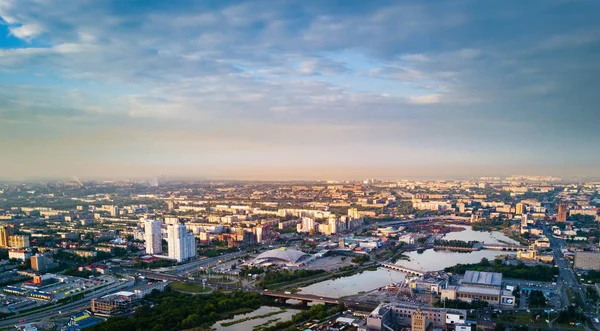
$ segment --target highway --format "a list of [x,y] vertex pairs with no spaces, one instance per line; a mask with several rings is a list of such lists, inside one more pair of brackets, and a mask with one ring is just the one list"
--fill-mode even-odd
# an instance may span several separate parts
[[554,254],[555,262],[559,269],[559,276],[557,282],[563,282],[565,290],[561,291],[561,299],[563,303],[563,306],[567,306],[572,303],[576,303],[568,295],[566,289],[570,288],[581,297],[583,301],[583,305],[580,307],[582,311],[587,317],[591,318],[593,324],[596,329],[600,329],[600,324],[593,322],[593,318],[597,317],[593,310],[593,307],[587,302],[585,285],[581,284],[570,264],[563,256],[561,251],[562,245],[562,240],[553,237],[550,229],[546,226],[544,226],[545,235],[549,238],[550,244]]
[[96,298],[121,290],[128,288],[132,286],[131,282],[125,282],[111,286],[89,294],[82,299],[74,302],[62,305],[57,305],[51,308],[46,308],[46,310],[28,315],[18,315],[12,318],[0,321],[0,328],[8,328],[20,323],[18,321],[25,320],[29,323],[38,321],[49,318],[54,316],[63,315],[69,316],[70,314],[81,311],[90,305],[91,299]]

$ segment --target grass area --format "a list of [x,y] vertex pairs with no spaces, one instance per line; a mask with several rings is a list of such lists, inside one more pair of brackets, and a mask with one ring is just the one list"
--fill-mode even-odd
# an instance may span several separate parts
[[168,285],[174,290],[185,292],[194,293],[206,293],[211,291],[211,288],[207,286],[208,287],[202,288],[204,287],[200,284],[193,284],[178,282],[174,282]]
[[273,284],[267,286],[267,288],[272,289],[278,289],[290,286],[295,284],[304,282],[324,277],[333,277],[333,275],[332,274],[322,273],[323,274],[318,274],[302,278],[291,280],[290,281]]
[[263,318],[272,316],[283,313],[284,312],[288,310],[282,308],[278,311],[268,313],[254,316],[246,317],[236,320],[228,322],[223,322],[222,321],[221,326],[226,327],[244,322],[251,320]]

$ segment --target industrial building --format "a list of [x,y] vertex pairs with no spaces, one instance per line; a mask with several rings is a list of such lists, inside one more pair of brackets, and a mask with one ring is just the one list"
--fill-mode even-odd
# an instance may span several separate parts
[[486,301],[491,305],[515,306],[515,298],[510,291],[502,289],[502,273],[471,271],[466,271],[464,276],[459,286],[449,286],[441,291],[441,299],[456,300],[469,302],[474,301]]
[[423,331],[432,328],[442,328],[446,329],[449,326],[464,324],[467,318],[467,311],[458,309],[432,308],[424,310],[417,306],[398,303],[382,303],[367,316],[367,320],[366,331],[396,330],[406,326],[412,326],[413,318],[416,314],[420,323],[416,323],[419,327],[423,327]]

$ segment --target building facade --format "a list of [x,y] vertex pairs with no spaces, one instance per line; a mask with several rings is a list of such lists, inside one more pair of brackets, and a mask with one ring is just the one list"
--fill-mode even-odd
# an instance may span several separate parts
[[161,228],[162,222],[158,220],[145,220],[144,224],[145,228],[145,238],[146,254],[158,254],[162,253],[162,237]]

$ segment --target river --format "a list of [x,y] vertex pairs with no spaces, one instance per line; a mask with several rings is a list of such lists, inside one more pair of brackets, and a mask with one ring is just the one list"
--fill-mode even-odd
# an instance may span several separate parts
[[[368,291],[394,283],[400,282],[405,279],[405,274],[379,267],[376,271],[365,271],[359,274],[317,283],[301,288],[301,293],[306,294],[321,295],[331,297],[340,297],[352,295]],[[431,271],[437,271],[456,264],[477,263],[483,258],[492,259],[499,255],[515,254],[510,252],[489,250],[466,252],[437,251],[430,249],[420,253],[413,251],[404,254],[410,257],[410,261],[399,260],[396,264],[420,270]],[[445,235],[444,239],[470,241],[474,240],[492,244],[508,243],[513,244],[519,244],[500,232],[489,232],[473,231],[471,226],[456,226],[466,229],[460,232],[452,232]]]
[[[396,264],[416,269],[428,271],[435,271],[444,269],[444,268],[458,264],[477,263],[483,258],[491,260],[500,255],[513,255],[516,253],[512,252],[489,250],[483,250],[471,252],[456,252],[430,249],[420,253],[414,251],[405,253],[410,259],[410,261],[399,260]],[[460,232],[452,232],[445,235],[444,239],[449,240],[478,241],[490,244],[499,244],[506,243],[519,245],[519,243],[500,232],[496,231],[491,232],[473,231],[471,226],[455,226],[466,229]]]
[[345,296],[354,295],[360,292],[365,292],[394,283],[400,282],[405,279],[405,274],[400,272],[383,268],[379,268],[374,271],[367,271],[347,277],[338,278],[317,283],[302,288],[300,293],[307,294],[320,295],[339,298]]
[[217,331],[246,331],[251,330],[256,326],[264,324],[268,321],[277,319],[277,321],[273,321],[267,325],[271,326],[279,322],[290,320],[293,315],[301,311],[296,309],[288,309],[284,312],[274,315],[246,321],[228,326],[222,326],[221,323],[231,322],[237,320],[244,318],[267,314],[274,312],[278,312],[282,309],[280,307],[263,306],[258,309],[250,313],[234,315],[233,318],[216,322],[211,328]]

